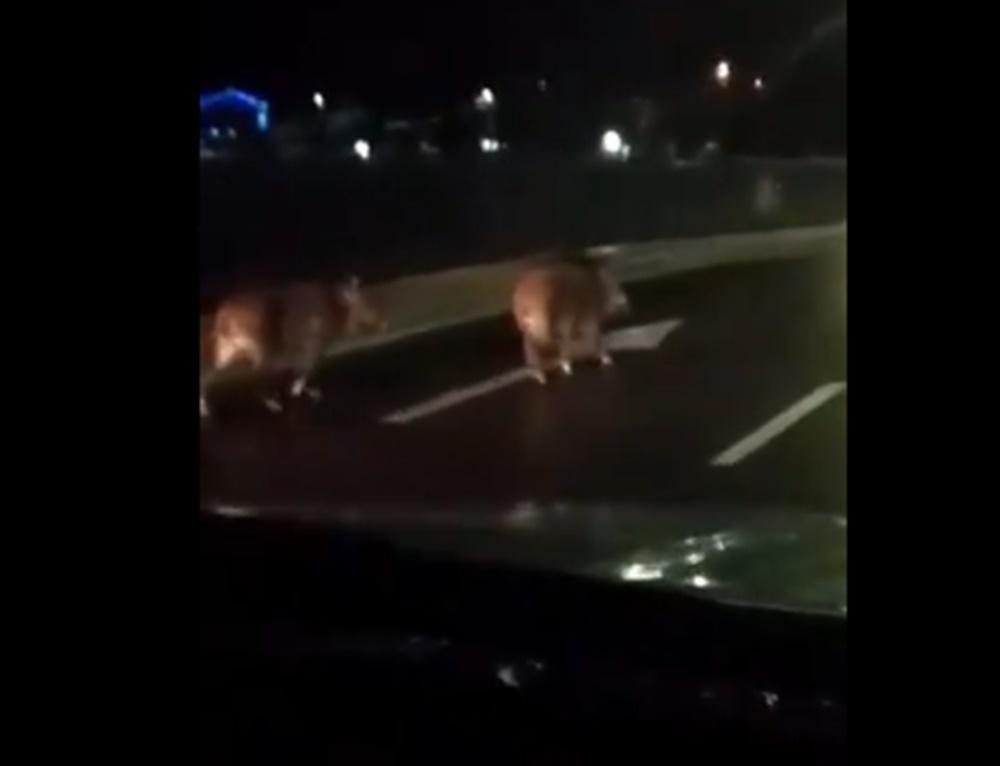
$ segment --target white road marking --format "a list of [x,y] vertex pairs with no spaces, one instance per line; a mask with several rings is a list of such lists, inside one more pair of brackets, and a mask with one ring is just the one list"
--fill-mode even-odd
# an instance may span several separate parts
[[798,401],[753,432],[713,458],[710,465],[717,467],[732,467],[788,429],[801,419],[827,402],[846,389],[846,382],[832,382],[822,386]]
[[657,348],[663,341],[667,335],[678,328],[684,320],[675,318],[640,326],[621,329],[607,334],[605,340],[608,349],[612,351],[630,351],[651,350]]
[[[521,367],[472,385],[451,390],[424,402],[389,414],[381,419],[383,423],[396,424],[404,424],[436,413],[465,402],[527,380],[534,380],[534,373],[526,367]],[[644,326],[629,328],[610,333],[605,336],[606,344],[609,350],[652,350],[659,346],[667,335],[682,324],[682,319],[671,319]]]
[[427,416],[464,402],[493,392],[525,380],[532,379],[532,372],[526,368],[519,368],[467,387],[452,390],[422,403],[390,414],[381,419],[384,423],[403,424]]

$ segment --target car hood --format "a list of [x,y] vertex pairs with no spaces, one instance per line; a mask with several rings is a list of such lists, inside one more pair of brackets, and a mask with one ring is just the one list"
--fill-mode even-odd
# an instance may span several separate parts
[[[415,509],[411,508],[299,509],[291,514],[298,520],[334,525],[387,542],[400,549],[456,559],[488,562],[619,582],[630,587],[681,589],[712,600],[757,607],[847,616],[846,514],[769,507],[689,508],[632,507],[615,504],[523,501],[506,508]],[[275,512],[218,506],[215,511],[229,515],[271,515]]]

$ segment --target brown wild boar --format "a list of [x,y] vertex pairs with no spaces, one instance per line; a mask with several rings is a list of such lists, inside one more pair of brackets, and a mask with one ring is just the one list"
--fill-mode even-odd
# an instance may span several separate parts
[[[239,293],[224,299],[202,322],[202,341],[201,411],[203,416],[209,413],[205,393],[214,375],[237,364],[244,364],[254,371],[292,370],[294,377],[291,387],[292,397],[305,393],[318,400],[319,392],[307,385],[328,346],[338,338],[385,330],[387,322],[367,299],[356,276],[338,284],[300,283],[267,290]],[[264,399],[270,410],[281,410],[281,404],[273,399]]]
[[573,358],[595,358],[605,365],[611,364],[611,357],[604,342],[602,324],[608,318],[629,308],[627,296],[605,268],[581,261],[565,261],[531,268],[518,278],[513,292],[512,313],[523,338],[525,362],[540,383],[546,383],[546,372],[555,360],[567,375],[571,374]]

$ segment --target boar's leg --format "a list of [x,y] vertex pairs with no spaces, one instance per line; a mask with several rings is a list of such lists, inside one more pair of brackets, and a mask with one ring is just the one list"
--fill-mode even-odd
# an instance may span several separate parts
[[539,344],[532,338],[526,334],[523,337],[523,343],[525,362],[532,375],[539,383],[544,385],[546,383],[545,366],[545,362],[542,350]]
[[211,373],[202,372],[200,379],[200,414],[202,418],[206,418],[210,416],[211,413],[207,397],[207,390],[211,377]]
[[574,324],[571,318],[566,317],[559,321],[556,328],[558,353],[559,357],[559,365],[564,373],[567,375],[572,375],[572,360],[573,345],[576,335]]
[[296,377],[291,386],[291,393],[293,397],[298,397],[304,394],[308,396],[315,401],[319,401],[322,397],[321,392],[316,388],[309,385],[309,373],[305,373]]
[[602,365],[607,366],[612,364],[612,358],[608,350],[602,330],[599,322],[595,320],[590,320],[584,323],[582,330],[583,341],[586,352],[594,358],[600,361]]
[[247,364],[254,371],[260,370],[264,363],[263,350],[258,339],[252,336],[238,334],[220,337],[218,333],[213,333],[211,353],[211,360],[207,369],[203,368],[200,377],[200,413],[203,418],[209,417],[211,413],[208,401],[208,390],[215,379],[224,371],[238,364]]
[[[254,371],[262,371],[265,366],[264,349],[260,342],[255,342],[254,344],[246,348],[244,355]],[[283,407],[280,401],[274,397],[265,395],[261,397],[262,402],[269,411],[277,413],[282,411]]]
[[320,338],[307,343],[293,367],[295,375],[291,388],[291,396],[298,397],[305,394],[315,401],[319,401],[322,397],[321,391],[309,385],[310,381],[322,358],[325,345]]
[[268,410],[275,413],[279,413],[283,411],[283,407],[280,401],[274,397],[266,396],[262,398],[262,402]]

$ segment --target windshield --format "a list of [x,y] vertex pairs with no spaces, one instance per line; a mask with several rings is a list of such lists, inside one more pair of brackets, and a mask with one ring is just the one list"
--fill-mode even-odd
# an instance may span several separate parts
[[199,152],[201,501],[208,513],[293,518],[382,539],[401,549],[618,582],[623,588],[677,588],[724,603],[846,616],[846,174],[846,4],[832,0],[786,3],[701,1],[537,2],[483,8],[471,3],[292,6],[262,10],[202,3]]

